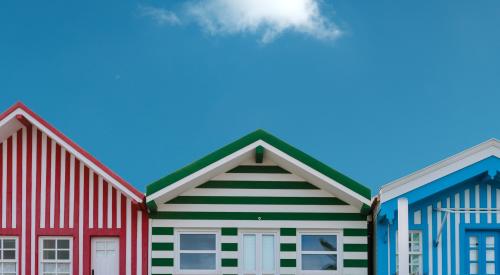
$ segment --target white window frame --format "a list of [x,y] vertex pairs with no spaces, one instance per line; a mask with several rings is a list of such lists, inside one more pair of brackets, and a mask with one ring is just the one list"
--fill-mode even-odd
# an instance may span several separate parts
[[[314,230],[308,231],[302,230],[297,233],[297,274],[312,275],[335,274],[343,274],[343,233],[339,230],[326,230],[324,231]],[[313,251],[302,251],[302,235],[333,235],[337,237],[337,251],[332,253],[328,251],[319,251],[311,253]],[[302,270],[302,254],[313,254],[317,255],[326,254],[337,254],[337,270],[334,271],[330,270]]]
[[[410,260],[412,255],[413,256],[415,255],[419,256],[419,269],[418,274],[423,274],[423,248],[422,246],[423,242],[422,237],[423,235],[421,230],[409,230],[408,233],[409,237],[412,234],[418,234],[419,236],[419,245],[420,251],[418,252],[410,251],[410,248],[408,251],[408,263],[410,268],[411,268],[411,264]],[[399,272],[399,264],[398,257],[399,255],[397,237],[395,242],[396,246],[396,274],[400,273]],[[397,235],[397,230],[396,232],[396,237]],[[409,239],[408,242],[410,241]]]
[[[39,237],[39,261],[38,265],[39,267],[38,274],[42,275],[44,274],[43,269],[43,264],[46,263],[69,263],[69,275],[73,274],[73,237],[69,236],[42,236],[44,237]],[[43,241],[46,240],[59,240],[69,240],[69,260],[44,260],[43,257]],[[56,255],[57,253],[57,248],[56,250]]]
[[[255,230],[245,229],[243,230],[239,230],[238,239],[238,266],[239,274],[249,274],[249,273],[244,270],[244,240],[243,236],[246,235],[256,234],[256,251],[261,250],[261,242],[257,242],[259,241],[258,235],[260,235],[260,241],[263,235],[273,235],[275,238],[275,268],[272,274],[276,275],[280,273],[280,245],[279,232],[276,230]],[[256,263],[257,270],[261,261],[260,256],[259,258],[257,254]],[[254,273],[250,272],[250,274],[260,274],[256,269]],[[266,275],[271,273],[265,273]]]
[[[14,240],[15,242],[15,259],[11,260],[8,260],[0,259],[0,263],[15,263],[16,267],[15,273],[18,274],[19,270],[18,253],[19,252],[18,245],[18,240],[17,236],[0,236],[0,241],[9,240]],[[0,248],[0,253],[2,253],[4,249],[3,244],[1,250]],[[0,270],[0,274],[3,274],[3,272],[4,271]]]
[[[220,274],[220,262],[221,258],[220,239],[220,230],[200,229],[181,229],[179,230],[175,230],[174,234],[174,245],[175,249],[174,258],[174,269],[176,274],[190,274],[194,275],[209,274]],[[180,256],[181,252],[188,253],[216,253],[215,261],[216,261],[214,270],[202,270],[196,269],[192,270],[180,269]],[[180,234],[215,234],[215,250],[180,250]]]

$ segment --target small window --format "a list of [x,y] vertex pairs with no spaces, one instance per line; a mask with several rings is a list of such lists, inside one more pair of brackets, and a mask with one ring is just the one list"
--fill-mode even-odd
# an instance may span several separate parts
[[0,237],[0,275],[17,275],[17,239],[12,237]]
[[201,273],[208,272],[208,273],[213,272],[217,269],[217,237],[215,233],[181,233],[178,235],[179,243],[179,251],[178,260],[179,264],[178,267],[180,271],[196,271]]
[[[422,239],[420,231],[409,231],[408,235],[409,247],[409,275],[415,275],[422,274]],[[396,269],[399,270],[398,253],[396,255]],[[396,237],[396,247],[398,247],[397,241]]]
[[306,271],[338,271],[339,269],[338,263],[339,259],[338,253],[339,247],[338,238],[338,234],[303,234],[301,237],[301,270]]
[[61,237],[45,237],[40,239],[40,250],[41,254],[40,259],[40,273],[44,275],[70,275],[71,273],[72,256],[71,255],[71,238]]

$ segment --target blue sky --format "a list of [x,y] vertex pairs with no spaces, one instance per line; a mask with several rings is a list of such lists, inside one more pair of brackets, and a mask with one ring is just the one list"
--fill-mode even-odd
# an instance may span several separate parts
[[[230,5],[224,0],[194,1],[54,1],[33,2],[3,1],[0,7],[0,109],[4,110],[19,99],[139,189],[151,182],[258,128],[263,128],[371,188],[373,193],[383,184],[493,137],[499,137],[500,75],[500,1],[365,1],[337,0],[327,1],[299,0],[290,12],[282,7],[265,7],[265,1],[257,1],[249,6]],[[249,16],[225,16],[233,14],[252,12]]]

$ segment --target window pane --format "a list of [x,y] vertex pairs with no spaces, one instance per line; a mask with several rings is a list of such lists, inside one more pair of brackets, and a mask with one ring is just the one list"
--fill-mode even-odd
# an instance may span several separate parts
[[180,269],[187,270],[215,270],[216,262],[216,253],[180,253]]
[[302,251],[337,251],[337,236],[335,235],[302,235]]
[[4,249],[15,249],[15,240],[11,239],[7,239],[6,241],[5,239],[3,245]]
[[470,274],[478,274],[478,263],[470,263]]
[[476,236],[470,236],[469,239],[469,246],[470,248],[474,248],[478,247],[478,240]]
[[244,270],[247,271],[255,271],[256,267],[256,237],[257,236],[248,234],[243,236],[243,252]]
[[70,256],[68,255],[70,254],[69,250],[60,250],[58,251],[57,252],[57,259],[62,260],[69,260]]
[[215,234],[181,234],[180,237],[180,249],[183,250],[215,250],[216,242],[216,238]]
[[15,273],[16,271],[16,264],[14,263],[4,263],[3,266],[3,270],[4,272]]
[[70,265],[69,263],[61,264],[61,263],[57,265],[57,270],[60,274],[61,272],[64,273],[69,273],[70,271]]
[[326,255],[317,255],[306,254],[302,255],[302,270],[337,270],[337,255],[332,254]]
[[16,256],[15,250],[4,250],[3,253],[3,259],[5,259],[14,260]]
[[469,260],[472,261],[478,261],[478,250],[470,250],[469,253]]
[[55,247],[56,241],[54,240],[43,240],[43,248],[46,249],[55,249]]
[[494,248],[495,244],[495,237],[493,236],[487,236],[486,239],[486,247],[489,248]]
[[54,263],[44,263],[43,266],[43,271],[46,272],[55,272],[56,270],[56,264]]
[[486,261],[495,261],[495,250],[487,250],[486,253]]
[[487,275],[488,274],[496,274],[495,271],[495,263],[487,263],[486,268]]
[[274,271],[275,269],[275,237],[274,235],[263,235],[262,238],[262,265],[263,271]]
[[48,260],[55,260],[55,251],[43,251],[43,259]]
[[57,243],[57,247],[60,249],[69,249],[69,240],[65,239],[67,240],[58,240]]

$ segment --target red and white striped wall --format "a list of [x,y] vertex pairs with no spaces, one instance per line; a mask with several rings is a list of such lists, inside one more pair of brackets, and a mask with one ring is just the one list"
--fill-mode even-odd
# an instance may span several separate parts
[[39,238],[46,236],[63,236],[72,238],[72,274],[90,274],[91,264],[91,238],[100,236],[119,237],[119,274],[131,275],[136,274],[146,275],[148,266],[148,217],[143,202],[144,196],[43,120],[19,102],[0,117],[0,237],[16,235],[18,242],[18,274],[23,275],[41,274],[39,270]]

